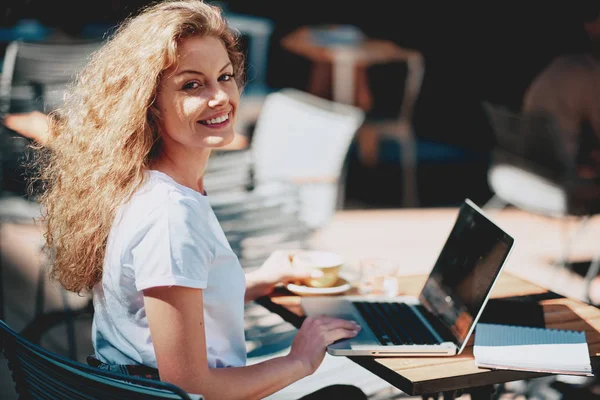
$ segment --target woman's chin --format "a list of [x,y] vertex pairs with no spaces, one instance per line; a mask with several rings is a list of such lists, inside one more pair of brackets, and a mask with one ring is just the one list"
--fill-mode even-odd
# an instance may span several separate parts
[[216,148],[222,147],[232,143],[236,135],[232,132],[231,134],[221,135],[209,136],[205,138],[205,144],[207,147]]

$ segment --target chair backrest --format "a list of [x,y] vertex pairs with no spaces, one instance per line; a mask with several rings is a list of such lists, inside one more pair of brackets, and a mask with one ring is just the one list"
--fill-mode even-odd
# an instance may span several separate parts
[[174,385],[142,378],[122,375],[101,370],[76,362],[46,350],[26,340],[7,325],[4,321],[0,319],[0,347],[8,360],[16,390],[21,398],[32,399],[86,399],[90,400],[131,399],[204,399],[199,395],[191,395]]
[[574,173],[575,165],[575,160],[568,156],[563,143],[559,126],[553,117],[549,114],[541,112],[523,114],[514,112],[505,106],[484,102],[484,109],[487,114],[495,136],[496,144],[493,153],[493,164],[509,164],[557,183],[563,183],[564,179]]
[[47,112],[61,104],[64,86],[71,81],[79,70],[83,67],[92,53],[99,49],[104,42],[100,40],[63,43],[51,42],[28,42],[21,40],[15,40],[7,46],[5,54],[0,82],[0,96],[3,100],[3,112],[9,112],[11,98],[21,102],[34,101],[42,101],[42,105],[36,104],[36,110]]
[[337,206],[338,189],[349,147],[358,129],[364,121],[364,111],[357,107],[333,102],[299,90],[287,88],[267,95],[255,127],[251,144],[254,162],[254,178],[258,183],[273,180],[287,180],[299,185],[302,207],[301,216],[310,226],[317,228],[328,222]]
[[425,71],[425,64],[424,57],[419,53],[412,50],[406,60],[407,66],[407,74],[405,82],[404,92],[400,111],[398,115],[400,120],[405,122],[412,123],[414,113],[414,109],[418,98],[421,92]]

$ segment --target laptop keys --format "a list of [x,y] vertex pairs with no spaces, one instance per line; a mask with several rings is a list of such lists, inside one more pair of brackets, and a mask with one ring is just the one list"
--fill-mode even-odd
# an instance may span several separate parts
[[418,317],[408,305],[401,303],[379,302],[355,301],[354,304],[382,345],[421,344],[437,344],[439,343]]

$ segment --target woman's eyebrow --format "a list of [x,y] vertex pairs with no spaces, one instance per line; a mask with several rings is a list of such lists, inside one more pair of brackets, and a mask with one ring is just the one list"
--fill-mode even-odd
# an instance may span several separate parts
[[[187,70],[183,70],[177,73],[175,76],[180,76],[186,74],[192,74],[204,76],[205,74],[200,71],[192,69],[185,69]],[[229,67],[233,65],[231,64],[233,63],[229,62],[223,66],[219,72],[222,72]]]

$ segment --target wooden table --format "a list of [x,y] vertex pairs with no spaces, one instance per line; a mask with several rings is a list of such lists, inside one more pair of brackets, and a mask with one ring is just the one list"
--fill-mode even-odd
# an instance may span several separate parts
[[[410,275],[411,268],[405,269],[400,288],[401,294],[414,295],[418,294],[428,274],[424,262],[431,268],[457,214],[457,209],[425,209],[376,211],[350,211],[340,212],[329,227],[315,235],[313,245],[319,248],[337,251],[345,257],[350,266],[361,257],[367,257],[376,254],[410,262],[416,274]],[[554,228],[560,230],[560,225],[516,210],[507,210],[491,217],[515,237],[515,249],[493,291],[492,299],[513,299],[526,300],[530,304],[540,304],[546,327],[585,330],[594,369],[600,365],[600,310],[575,299],[566,298],[515,274],[512,270],[521,270],[535,263],[538,257],[545,259],[552,258],[551,241],[546,234]],[[468,390],[473,398],[489,398],[494,384],[546,376],[547,374],[512,371],[495,371],[477,368],[474,364],[472,350],[473,336],[467,348],[460,355],[449,357],[391,358],[351,357],[352,360],[408,394],[417,395],[443,392],[450,399],[456,391]],[[299,328],[303,317],[299,297],[282,288],[270,297],[260,299],[259,303]],[[518,240],[536,232],[541,241],[538,245],[524,246]],[[600,220],[592,220],[590,230],[600,229]],[[490,300],[498,304],[500,300]],[[525,261],[528,265],[518,264]]]

